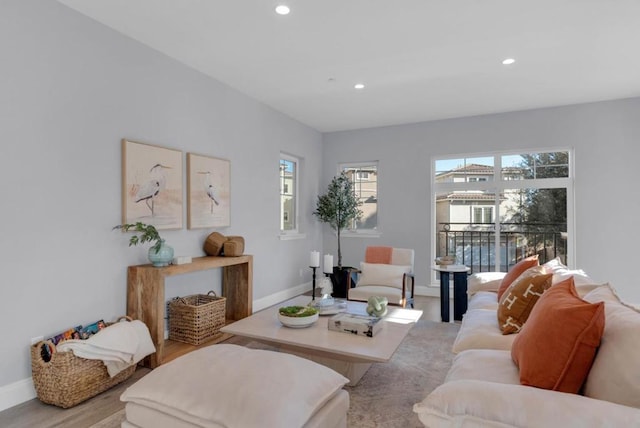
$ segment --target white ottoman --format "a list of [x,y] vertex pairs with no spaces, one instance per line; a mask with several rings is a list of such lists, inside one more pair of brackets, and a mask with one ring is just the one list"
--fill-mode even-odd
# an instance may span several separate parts
[[120,398],[126,403],[126,420],[121,427],[157,428],[166,427],[176,428],[211,427],[243,428],[258,427],[346,427],[349,396],[342,388],[349,380],[331,369],[305,359],[288,354],[223,344],[210,346],[190,353],[157,368],[126,390]]

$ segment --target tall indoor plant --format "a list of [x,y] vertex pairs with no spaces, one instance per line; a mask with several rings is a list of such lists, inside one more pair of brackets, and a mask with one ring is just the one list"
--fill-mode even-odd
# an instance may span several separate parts
[[317,201],[316,208],[313,214],[317,216],[319,220],[328,224],[331,228],[337,232],[338,246],[338,268],[342,270],[341,235],[341,231],[349,226],[353,221],[361,218],[362,212],[359,207],[362,203],[355,195],[351,182],[344,171],[339,175],[334,177],[328,186],[327,193],[319,196]]

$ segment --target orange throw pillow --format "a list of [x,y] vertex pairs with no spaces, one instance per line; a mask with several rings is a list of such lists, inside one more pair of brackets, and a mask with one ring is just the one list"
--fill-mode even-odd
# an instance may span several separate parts
[[528,320],[514,340],[511,351],[512,359],[520,369],[520,384],[569,393],[578,393],[588,374],[592,364],[604,330],[605,316],[603,302],[592,304],[579,298],[574,285],[572,276],[547,290],[538,301],[531,313]]
[[509,270],[503,279],[498,290],[497,298],[499,302],[504,293],[512,282],[528,269],[539,265],[538,255],[534,255],[521,260]]
[[510,334],[519,332],[528,318],[534,306],[538,300],[550,286],[551,288],[553,273],[546,273],[546,269],[542,266],[537,266],[528,269],[514,281],[511,284],[501,298],[497,311],[499,326],[503,334]]

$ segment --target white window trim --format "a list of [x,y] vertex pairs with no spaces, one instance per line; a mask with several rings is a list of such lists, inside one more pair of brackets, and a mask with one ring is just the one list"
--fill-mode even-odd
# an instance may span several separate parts
[[[280,152],[279,162],[283,159],[289,161],[294,162],[296,166],[295,170],[293,191],[295,203],[295,214],[294,218],[295,224],[295,228],[291,230],[284,230],[280,229],[279,235],[281,240],[305,239],[306,235],[300,232],[299,215],[300,183],[299,179],[300,175],[301,161],[299,157],[282,152]],[[280,208],[279,209],[280,222],[282,215],[282,208],[281,201],[279,201]],[[280,175],[277,179],[280,180]]]
[[[575,156],[573,148],[562,147],[548,148],[524,149],[509,151],[499,151],[483,153],[473,153],[438,156],[431,156],[431,164],[430,178],[431,182],[429,200],[433,200],[436,191],[488,190],[497,193],[506,189],[521,189],[534,187],[543,188],[566,188],[567,194],[567,230],[569,237],[567,244],[567,265],[572,269],[575,265],[577,248],[576,247],[575,216],[575,194],[574,190],[575,172],[574,160]],[[530,179],[524,180],[501,180],[501,156],[536,153],[561,152],[566,151],[569,155],[569,177],[563,178]],[[494,175],[494,180],[485,182],[443,183],[435,183],[436,161],[451,159],[485,157],[495,156]],[[435,258],[436,250],[436,232],[435,228],[436,210],[436,204],[431,202],[431,222],[430,226],[431,252]],[[436,271],[431,271],[431,286],[440,286],[436,280]],[[494,209],[494,221],[498,221],[497,215],[499,207],[497,203]],[[499,257],[500,252],[496,247],[496,253]]]
[[291,230],[290,233],[282,233],[279,235],[279,239],[283,241],[294,240],[305,239],[307,234],[303,233],[291,233]]

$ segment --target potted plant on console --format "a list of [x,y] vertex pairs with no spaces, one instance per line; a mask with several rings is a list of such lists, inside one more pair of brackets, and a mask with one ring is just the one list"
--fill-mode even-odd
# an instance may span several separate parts
[[346,285],[348,276],[351,271],[351,267],[342,267],[341,240],[341,231],[351,225],[353,221],[361,218],[362,212],[359,207],[361,203],[355,195],[351,182],[344,171],[339,175],[334,177],[328,186],[327,193],[318,197],[316,208],[313,214],[317,216],[319,220],[329,225],[337,233],[338,245],[338,266],[333,269],[332,281],[334,290],[333,297],[347,297]]
[[115,226],[113,229],[119,229],[125,232],[133,231],[139,233],[132,236],[129,241],[129,246],[133,246],[138,244],[142,244],[148,242],[155,242],[155,244],[149,249],[148,254],[149,261],[156,267],[168,266],[171,261],[172,261],[174,252],[172,247],[165,244],[165,240],[161,238],[155,226],[138,222],[134,223],[136,224],[123,224]]

